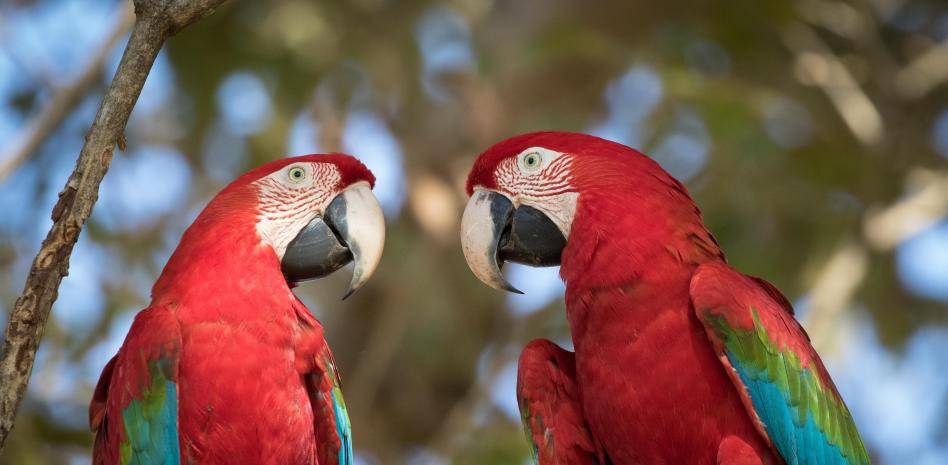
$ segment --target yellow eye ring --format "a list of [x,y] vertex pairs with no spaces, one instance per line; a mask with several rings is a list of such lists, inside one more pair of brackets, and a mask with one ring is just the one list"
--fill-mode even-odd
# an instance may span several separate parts
[[301,167],[291,167],[287,172],[287,177],[290,182],[296,183],[300,183],[304,181],[306,176],[306,171]]
[[521,164],[525,170],[530,171],[535,171],[541,166],[542,160],[541,154],[537,152],[530,152],[525,154],[524,154],[521,160]]

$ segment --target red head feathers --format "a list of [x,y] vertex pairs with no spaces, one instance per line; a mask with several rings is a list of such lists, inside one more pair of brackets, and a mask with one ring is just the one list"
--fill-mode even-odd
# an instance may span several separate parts
[[[500,258],[531,263],[562,262],[561,273],[566,280],[609,280],[614,277],[606,273],[590,276],[582,272],[594,260],[606,260],[619,253],[630,256],[644,267],[667,261],[694,263],[724,257],[702,223],[700,213],[683,185],[668,174],[654,161],[630,147],[590,135],[560,132],[536,132],[513,137],[495,144],[478,157],[468,178],[467,191],[472,197],[462,225],[466,256],[478,276],[495,287],[510,288],[500,278],[483,249],[499,246]],[[517,229],[523,230],[524,239],[537,236],[538,231],[549,232],[548,221],[568,243],[560,247],[555,241],[529,245],[517,237]],[[491,234],[474,233],[481,227],[478,223],[486,215],[492,215],[499,230]],[[624,266],[615,269],[607,263],[603,267],[613,271],[617,279],[639,271],[637,267]],[[510,205],[510,218],[494,218],[508,209],[500,198],[505,198]]]
[[[277,285],[285,280],[288,284],[329,274],[354,258],[356,263],[351,292],[363,284],[371,274],[380,259],[384,238],[384,221],[377,201],[371,192],[375,177],[360,161],[348,155],[335,153],[324,155],[310,155],[281,159],[257,167],[237,179],[215,196],[185,233],[153,290],[154,297],[180,294],[181,288],[194,295],[196,289],[203,289],[200,283],[207,274],[248,276],[247,269],[255,267],[257,280],[268,280],[264,287]],[[213,293],[220,284],[209,281],[212,285],[208,292]],[[247,282],[240,289],[249,289]]]

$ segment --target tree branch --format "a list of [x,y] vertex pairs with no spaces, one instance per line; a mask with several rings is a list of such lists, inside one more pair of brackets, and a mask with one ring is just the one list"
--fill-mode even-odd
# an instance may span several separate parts
[[918,100],[948,80],[948,39],[943,41],[931,46],[924,52],[920,54],[896,74],[895,81],[895,87],[899,94],[909,100]]
[[[517,317],[512,324],[499,326],[495,331],[497,336],[488,339],[497,341],[483,371],[469,388],[465,395],[456,402],[428,442],[426,449],[442,459],[447,459],[455,455],[459,446],[458,441],[465,439],[476,426],[474,413],[485,400],[490,398],[492,388],[506,366],[511,362],[517,360],[521,349],[516,343],[525,339],[530,317]],[[559,306],[549,305],[545,311],[561,311]],[[539,318],[542,313],[537,313],[533,318]]]
[[909,172],[905,182],[905,193],[896,203],[884,208],[872,207],[864,217],[864,234],[870,246],[879,251],[887,251],[893,249],[902,242],[938,222],[948,215],[948,171],[930,171],[920,168],[916,168]]
[[835,352],[838,333],[836,329],[840,318],[847,310],[852,299],[868,272],[869,264],[869,254],[860,241],[846,239],[820,269],[810,290],[810,301],[806,319],[802,323],[810,336],[812,345],[823,354]]
[[805,84],[818,86],[828,98],[844,122],[859,142],[866,146],[877,146],[885,137],[885,124],[878,109],[843,62],[811,27],[801,22],[787,27],[783,32],[783,38],[787,47],[795,56],[795,67],[799,78]]
[[6,331],[0,363],[0,452],[12,427],[18,407],[26,391],[36,354],[52,304],[56,300],[61,279],[68,274],[69,259],[82,227],[90,215],[98,196],[98,188],[109,166],[115,146],[123,137],[126,124],[156,57],[166,39],[195,21],[213,12],[225,0],[134,0],[136,20],[129,40],[116,73],[102,101],[79,156],[75,169],[67,181],[52,212],[53,225],[32,264],[23,292],[14,305]]
[[929,227],[948,215],[948,172],[939,172],[914,169],[906,178],[907,194],[887,207],[871,207],[863,216],[863,226],[862,236],[853,240],[845,240],[820,269],[810,290],[809,312],[803,324],[807,329],[813,344],[822,354],[835,352],[833,332],[838,333],[840,319],[848,309],[855,294],[865,279],[870,267],[870,248],[880,252],[890,251],[909,238]]
[[75,80],[56,90],[52,99],[31,121],[21,137],[6,154],[0,156],[0,184],[37,150],[48,137],[52,134],[83,99],[101,77],[105,63],[114,47],[133,24],[134,16],[130,3],[121,7],[116,27]]

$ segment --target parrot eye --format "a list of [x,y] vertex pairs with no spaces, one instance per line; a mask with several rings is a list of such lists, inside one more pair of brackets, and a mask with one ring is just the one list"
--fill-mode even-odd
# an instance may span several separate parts
[[302,182],[305,178],[306,173],[304,169],[300,167],[293,167],[288,170],[287,174],[288,180],[294,183],[298,183]]
[[540,153],[536,152],[530,152],[522,155],[522,165],[525,170],[530,171],[534,171],[540,167],[542,159]]

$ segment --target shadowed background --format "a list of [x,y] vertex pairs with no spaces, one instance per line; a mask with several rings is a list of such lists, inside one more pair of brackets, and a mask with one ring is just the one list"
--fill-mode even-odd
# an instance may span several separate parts
[[[509,268],[510,281],[527,295],[503,295],[479,283],[464,265],[456,230],[465,199],[462,182],[475,156],[493,142],[521,132],[550,129],[590,132],[644,150],[687,185],[734,267],[772,281],[792,300],[850,407],[875,464],[948,464],[948,16],[948,6],[935,0],[659,2],[357,0],[349,2],[286,0],[269,2],[234,1],[171,40],[155,64],[127,129],[127,150],[116,154],[96,208],[78,243],[41,347],[26,400],[0,463],[15,464],[89,464],[88,400],[102,367],[120,345],[136,311],[147,305],[149,290],[184,229],[216,191],[251,166],[287,155],[334,151],[356,154],[373,170],[389,229],[385,253],[377,275],[357,295],[341,303],[347,272],[298,287],[298,293],[325,326],[343,377],[358,464],[524,464],[530,458],[515,401],[516,356],[528,340],[543,336],[571,348],[556,269]],[[50,210],[70,171],[125,41],[132,13],[125,2],[91,0],[15,1],[0,4],[0,316],[4,321],[50,222]]]

